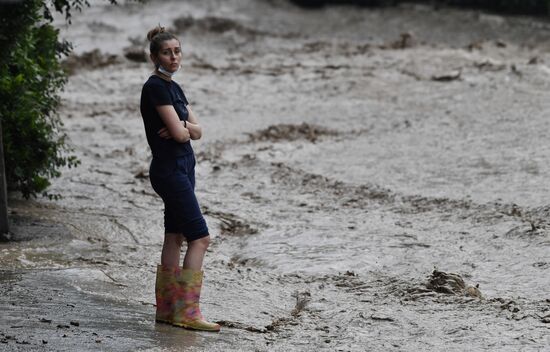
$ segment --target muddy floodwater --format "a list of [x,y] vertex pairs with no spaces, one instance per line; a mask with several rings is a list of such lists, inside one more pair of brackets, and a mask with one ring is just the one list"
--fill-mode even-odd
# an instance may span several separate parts
[[[417,5],[372,9],[340,6],[306,10],[278,0],[154,1],[113,6],[101,0],[73,17],[72,26],[56,20],[62,36],[74,43],[75,51],[66,64],[72,73],[62,97],[61,116],[69,142],[82,164],[54,181],[50,191],[63,196],[59,201],[9,199],[14,242],[0,244],[0,351],[550,351],[550,25],[547,21]],[[197,194],[214,239],[206,259],[202,309],[206,317],[223,325],[219,334],[188,331],[154,323],[154,280],[163,238],[162,202],[149,185],[148,168],[151,159],[139,110],[140,90],[152,69],[144,54],[146,31],[160,22],[181,37],[184,65],[174,80],[182,84],[204,129],[203,138],[194,144],[197,160]]]

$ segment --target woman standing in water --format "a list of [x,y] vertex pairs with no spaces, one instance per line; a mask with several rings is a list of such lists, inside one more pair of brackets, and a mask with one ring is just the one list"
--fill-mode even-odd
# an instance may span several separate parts
[[[156,321],[196,330],[219,331],[220,325],[203,320],[199,307],[199,302],[203,275],[202,268],[204,256],[209,244],[210,238],[208,229],[199,207],[194,191],[195,185],[195,157],[190,141],[202,138],[202,130],[180,86],[172,80],[172,75],[179,69],[182,56],[180,42],[176,37],[159,26],[148,32],[147,37],[150,42],[150,57],[155,65],[154,72],[143,86],[140,107],[147,138],[153,157],[150,168],[150,180],[154,190],[162,198],[165,207],[164,214],[165,235],[160,264],[157,268],[155,292],[157,305]],[[184,239],[187,243],[187,249],[183,261],[184,266],[180,267],[180,254]]]

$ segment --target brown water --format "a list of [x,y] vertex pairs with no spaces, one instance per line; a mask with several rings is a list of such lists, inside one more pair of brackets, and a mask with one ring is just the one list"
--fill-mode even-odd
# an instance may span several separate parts
[[[63,36],[74,43],[77,56],[99,48],[94,58],[73,58],[73,73],[64,93],[61,114],[67,134],[82,164],[55,181],[51,191],[65,196],[60,202],[11,200],[13,227],[19,242],[1,245],[0,350],[94,351],[98,350],[199,351],[442,351],[541,351],[549,349],[550,293],[549,186],[550,36],[550,25],[527,18],[511,18],[466,11],[410,6],[374,10],[338,6],[307,12],[280,1],[222,1],[153,1],[114,7],[96,1],[67,28],[59,21]],[[162,204],[151,188],[146,174],[150,157],[138,108],[141,86],[151,72],[150,64],[125,60],[123,53],[128,46],[145,47],[144,33],[159,22],[180,33],[185,57],[176,81],[182,83],[204,128],[204,138],[194,145],[197,156],[197,192],[214,238],[205,266],[206,274],[202,309],[207,317],[224,325],[221,334],[196,333],[153,323],[153,281],[162,241]],[[471,294],[477,284],[483,299]]]

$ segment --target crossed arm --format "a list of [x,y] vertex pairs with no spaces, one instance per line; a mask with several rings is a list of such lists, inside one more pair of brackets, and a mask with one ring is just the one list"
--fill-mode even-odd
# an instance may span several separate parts
[[184,124],[184,121],[180,121],[176,111],[172,105],[164,105],[162,106],[157,106],[156,108],[161,118],[166,126],[161,129],[157,132],[161,138],[172,139],[180,143],[184,143],[190,140],[196,140],[201,138],[202,134],[202,129],[198,122],[198,119],[192,110],[190,105],[187,105],[187,109],[189,113],[188,119]]

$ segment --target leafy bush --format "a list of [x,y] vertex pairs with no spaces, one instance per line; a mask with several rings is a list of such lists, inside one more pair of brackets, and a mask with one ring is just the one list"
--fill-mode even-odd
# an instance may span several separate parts
[[60,176],[60,167],[75,167],[79,162],[75,156],[69,155],[70,150],[65,143],[65,136],[61,131],[62,123],[55,113],[59,103],[58,91],[62,89],[66,81],[66,76],[60,65],[60,59],[69,53],[71,48],[70,43],[58,41],[58,31],[51,24],[53,19],[50,7],[65,15],[69,23],[72,9],[80,10],[89,3],[85,0],[14,0],[0,2],[0,81],[0,123],[2,127],[6,173],[8,189],[20,191],[25,198],[35,197],[40,193],[54,198],[58,196],[49,194],[45,191],[50,184],[50,179]]
[[19,190],[26,199],[46,190],[50,183],[49,179],[60,175],[59,168],[65,166],[75,166],[78,162],[74,156],[63,156],[66,149],[64,142],[64,135],[58,131],[62,121],[54,114],[59,102],[57,91],[62,88],[66,80],[59,63],[60,56],[67,53],[70,49],[69,44],[58,42],[58,33],[49,22],[43,22],[43,2],[38,0],[27,0],[22,2],[4,4],[1,12],[2,34],[0,45],[8,50],[3,51],[0,63],[0,116],[2,124],[7,183],[10,190]]

